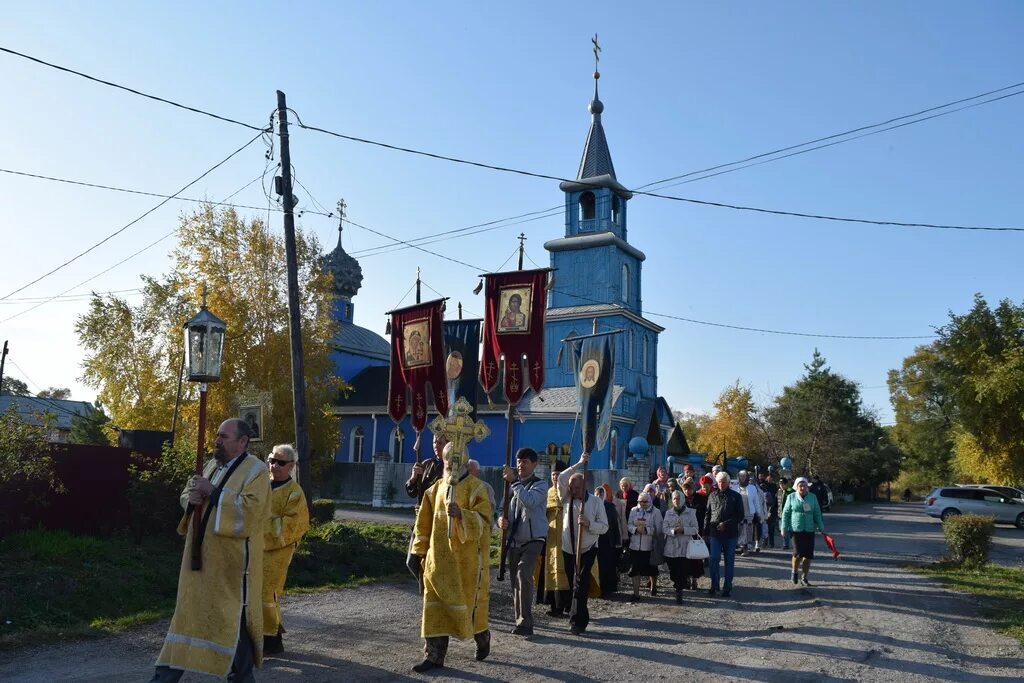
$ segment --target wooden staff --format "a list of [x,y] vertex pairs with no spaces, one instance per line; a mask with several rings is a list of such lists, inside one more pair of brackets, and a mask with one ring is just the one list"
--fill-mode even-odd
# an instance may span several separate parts
[[[503,581],[505,576],[507,561],[508,537],[508,527],[512,524],[509,520],[510,500],[510,483],[503,476],[504,486],[503,509],[502,516],[506,524],[501,534],[501,541],[499,565],[497,577],[497,581]],[[513,405],[510,401],[507,411],[507,424],[506,443],[505,468],[511,468],[513,417]]]
[[[588,467],[589,454],[584,453],[584,457],[580,457],[583,461],[583,496],[577,521],[578,528],[576,538],[576,542],[574,550],[575,554],[575,567],[572,600],[570,610],[570,617],[575,616],[577,612],[579,589],[581,585],[581,579],[582,569],[581,565],[583,528],[582,523],[587,492],[586,476]],[[570,496],[570,511],[572,510],[573,500]]]
[[[203,477],[204,463],[205,439],[206,410],[207,406],[206,400],[207,390],[206,383],[200,383],[199,427],[197,441],[197,453],[195,475],[199,477]],[[192,516],[192,529],[193,535],[191,553],[191,570],[200,571],[202,567],[201,554],[201,529],[204,504],[194,505]]]

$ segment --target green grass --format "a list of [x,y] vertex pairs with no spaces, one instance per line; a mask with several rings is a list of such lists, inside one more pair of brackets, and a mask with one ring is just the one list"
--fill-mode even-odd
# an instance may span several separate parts
[[[107,538],[78,537],[62,532],[32,531],[0,539],[0,563],[4,568],[4,580],[0,585],[0,648],[116,633],[173,614],[183,543],[181,537],[148,538],[138,547],[126,535]],[[412,579],[404,567],[410,531],[406,525],[330,522],[312,528],[293,559],[288,581],[288,592],[297,593],[351,587],[378,581]]]
[[980,597],[982,615],[992,622],[996,630],[1016,638],[1024,645],[1024,569],[1007,567],[991,564],[975,567],[948,562],[942,562],[924,566],[912,567],[914,571],[935,578],[949,587]]

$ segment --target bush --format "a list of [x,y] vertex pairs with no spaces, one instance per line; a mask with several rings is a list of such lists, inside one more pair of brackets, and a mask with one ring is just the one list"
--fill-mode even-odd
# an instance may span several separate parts
[[64,488],[56,473],[50,445],[46,439],[51,417],[42,415],[39,424],[32,424],[23,420],[13,403],[5,413],[0,413],[0,538],[8,534],[35,526],[42,520],[42,512],[52,503],[54,494],[63,492]]
[[989,516],[973,515],[949,516],[942,525],[947,545],[954,560],[959,563],[971,565],[982,565],[987,563],[991,542],[991,538],[994,528],[994,518]]
[[368,580],[389,577],[408,576],[405,566],[410,530],[406,525],[330,521],[313,527],[304,538],[294,556],[288,579],[289,588],[312,588],[337,587],[362,583]]
[[131,532],[137,545],[144,537],[152,535],[172,536],[183,513],[179,497],[195,467],[195,453],[182,444],[172,447],[169,443],[165,443],[159,458],[153,458],[137,452],[133,453],[129,468],[130,481],[127,492],[131,519]]
[[333,521],[335,510],[335,501],[332,499],[315,499],[312,503],[312,517],[314,522],[319,523],[325,523]]

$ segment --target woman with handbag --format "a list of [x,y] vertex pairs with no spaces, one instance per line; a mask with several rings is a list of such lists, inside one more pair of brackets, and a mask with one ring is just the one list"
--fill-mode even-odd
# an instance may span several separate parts
[[652,596],[656,595],[656,581],[658,574],[658,565],[653,563],[652,552],[657,550],[662,530],[662,514],[653,506],[652,497],[648,492],[640,493],[637,506],[630,511],[627,526],[630,536],[630,558],[631,564],[629,574],[633,581],[633,602],[638,601],[641,577],[649,577],[650,592]]
[[684,493],[677,490],[672,495],[670,508],[666,511],[663,525],[665,538],[664,554],[676,594],[676,604],[682,604],[682,591],[690,586],[691,580],[688,572],[687,547],[697,535],[699,530],[696,512],[693,508],[686,507]]
[[[695,511],[698,522],[698,531],[695,539],[691,539],[693,543],[688,544],[687,554],[686,575],[690,580],[690,588],[696,591],[698,581],[704,574],[704,564],[709,555],[706,542],[703,537],[703,531],[699,527],[705,517],[707,505],[707,498],[696,492],[693,480],[689,478],[682,483],[682,490],[686,507]],[[698,549],[688,547],[699,542],[705,547],[700,551],[694,552]]]

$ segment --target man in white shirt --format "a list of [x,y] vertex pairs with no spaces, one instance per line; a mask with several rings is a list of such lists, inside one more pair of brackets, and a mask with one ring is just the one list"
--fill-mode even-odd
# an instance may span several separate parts
[[[589,623],[589,612],[587,604],[590,575],[597,555],[599,537],[608,530],[609,521],[602,500],[588,493],[583,473],[576,471],[589,461],[589,454],[583,453],[579,461],[559,474],[557,482],[561,498],[569,503],[565,507],[561,545],[568,579],[573,588],[575,610],[570,612],[570,631],[576,635],[584,633]],[[576,553],[577,539],[579,540],[580,556],[580,571],[576,573]]]
[[748,549],[749,545],[753,544],[753,552],[760,552],[760,534],[755,532],[755,527],[759,527],[761,522],[766,519],[767,513],[763,493],[758,486],[750,481],[749,473],[745,470],[741,470],[738,474],[737,490],[740,494],[744,503],[744,519],[741,524],[739,545],[737,550],[740,555],[744,555]]

